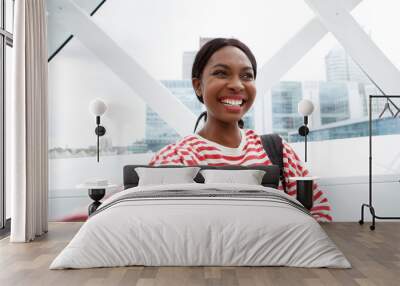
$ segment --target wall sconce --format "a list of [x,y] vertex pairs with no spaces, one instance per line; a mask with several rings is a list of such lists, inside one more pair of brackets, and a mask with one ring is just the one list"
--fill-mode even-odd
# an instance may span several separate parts
[[100,125],[100,116],[104,114],[106,112],[107,108],[106,104],[101,100],[100,99],[96,99],[92,101],[91,101],[89,105],[89,109],[91,113],[95,116],[96,116],[96,122],[97,126],[95,129],[95,133],[97,136],[97,162],[99,162],[99,137],[105,135],[106,131],[104,127]]
[[314,107],[313,103],[309,100],[305,99],[302,99],[298,104],[298,111],[304,118],[304,124],[298,129],[299,135],[304,136],[305,138],[305,162],[307,162],[307,136],[309,132],[309,130],[307,126],[308,124],[308,116],[312,114]]

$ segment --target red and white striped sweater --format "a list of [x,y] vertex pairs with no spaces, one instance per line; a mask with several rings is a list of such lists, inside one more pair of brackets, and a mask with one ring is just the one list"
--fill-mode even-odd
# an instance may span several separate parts
[[[176,143],[168,145],[157,152],[148,165],[185,165],[187,166],[200,165],[221,166],[226,165],[242,165],[246,166],[253,165],[271,165],[272,163],[263,148],[260,136],[257,135],[254,130],[247,129],[242,131],[242,139],[240,145],[236,148],[229,148],[204,138],[197,134],[193,134],[185,137]],[[291,196],[296,197],[296,181],[289,181],[289,177],[304,176],[310,175],[308,171],[298,156],[285,140],[283,140],[283,152],[284,174],[287,192]],[[314,203],[310,213],[319,221],[332,221],[330,214],[331,207],[316,183],[313,183],[313,197]],[[283,190],[282,182],[279,182],[279,189]]]

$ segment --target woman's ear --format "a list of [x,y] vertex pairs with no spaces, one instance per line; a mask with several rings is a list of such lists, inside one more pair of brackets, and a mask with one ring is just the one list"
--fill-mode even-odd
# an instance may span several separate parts
[[202,96],[201,83],[200,79],[196,78],[192,78],[192,85],[195,91],[196,95],[196,96],[200,97]]

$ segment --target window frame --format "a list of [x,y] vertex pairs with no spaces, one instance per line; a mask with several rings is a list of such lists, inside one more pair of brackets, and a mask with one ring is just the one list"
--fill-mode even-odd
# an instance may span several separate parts
[[[13,48],[13,34],[6,30],[6,24],[7,16],[12,17],[14,15],[7,15],[6,4],[6,0],[0,0],[1,9],[0,34],[0,57],[1,61],[0,74],[0,237],[8,233],[10,229],[10,219],[6,219],[6,200],[5,177],[5,129],[5,125],[6,83],[6,71],[7,59],[6,54],[7,46]],[[12,3],[13,7],[12,10],[14,14],[14,8],[15,0],[7,3]]]

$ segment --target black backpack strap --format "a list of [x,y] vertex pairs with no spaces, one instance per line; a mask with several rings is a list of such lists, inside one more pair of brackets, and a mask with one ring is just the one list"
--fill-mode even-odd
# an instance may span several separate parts
[[280,170],[280,180],[281,180],[284,191],[286,192],[286,185],[283,172],[284,168],[283,163],[283,149],[282,138],[277,134],[267,134],[261,136],[261,139],[263,147],[269,158],[273,164],[279,166]]

